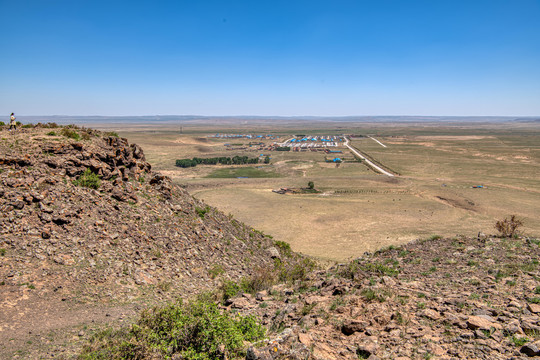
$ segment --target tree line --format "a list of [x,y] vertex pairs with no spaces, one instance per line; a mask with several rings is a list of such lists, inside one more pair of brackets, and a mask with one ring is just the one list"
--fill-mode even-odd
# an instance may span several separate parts
[[176,166],[184,168],[194,167],[200,164],[207,165],[218,165],[216,164],[228,165],[256,164],[260,161],[258,157],[250,158],[247,156],[235,156],[233,157],[221,157],[205,158],[201,158],[195,157],[191,159],[180,159],[176,160]]

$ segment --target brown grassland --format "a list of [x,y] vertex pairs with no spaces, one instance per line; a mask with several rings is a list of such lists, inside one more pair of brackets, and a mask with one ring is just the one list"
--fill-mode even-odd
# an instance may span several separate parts
[[[514,213],[523,220],[525,234],[538,236],[540,232],[540,124],[534,123],[397,123],[307,122],[257,121],[248,123],[241,121],[199,121],[180,126],[169,124],[126,125],[121,128],[109,127],[131,142],[141,145],[153,168],[171,177],[197,197],[279,240],[289,242],[294,250],[320,259],[342,261],[379,248],[437,235],[446,236],[475,235],[479,232],[496,233],[494,222]],[[226,151],[225,143],[248,144],[249,139],[215,139],[207,135],[218,133],[278,134],[283,141],[297,134],[327,135],[348,134],[372,135],[388,147],[382,146],[368,137],[354,138],[350,144],[400,176],[393,177],[377,174],[362,163],[346,161],[338,166],[324,162],[326,154],[319,152],[279,152],[259,151],[254,147],[243,150]],[[185,169],[175,167],[175,160],[183,158],[246,155],[252,157],[261,153],[271,156],[271,164],[255,169],[229,171],[230,166],[201,166]],[[279,195],[270,190],[282,187],[306,187],[309,180],[313,181],[320,194],[305,194]],[[353,159],[352,154],[344,148],[342,158]],[[273,177],[252,178],[266,174]],[[247,174],[249,178],[236,178]],[[472,188],[481,184],[485,188]]]

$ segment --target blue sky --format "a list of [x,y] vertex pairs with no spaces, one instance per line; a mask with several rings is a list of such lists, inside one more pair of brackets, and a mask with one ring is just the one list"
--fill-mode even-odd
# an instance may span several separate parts
[[3,16],[0,35],[0,113],[27,115],[143,115],[166,114],[231,115],[306,115],[335,116],[358,115],[489,115],[540,116],[540,0],[409,0],[334,1],[300,0],[244,1],[226,0],[170,1],[0,0],[0,12]]

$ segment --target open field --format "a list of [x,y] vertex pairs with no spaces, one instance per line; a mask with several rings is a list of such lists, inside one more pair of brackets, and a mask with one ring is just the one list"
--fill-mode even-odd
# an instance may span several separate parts
[[[201,199],[280,240],[289,242],[294,250],[328,260],[342,260],[384,247],[434,235],[475,235],[480,231],[495,234],[494,222],[514,213],[524,220],[526,234],[540,236],[540,125],[536,123],[394,123],[302,122],[293,123],[277,122],[272,129],[272,123],[236,123],[202,122],[184,125],[181,132],[178,126],[171,124],[127,126],[116,129],[120,135],[142,146],[149,162],[158,170],[171,177]],[[400,176],[392,178],[377,174],[360,162],[345,162],[339,165],[324,162],[333,155],[320,152],[262,152],[271,157],[271,165],[243,165],[250,169],[230,170],[232,166],[204,165],[186,169],[175,167],[175,160],[183,158],[245,155],[251,157],[260,155],[256,149],[248,147],[249,139],[219,139],[206,137],[217,132],[240,133],[270,133],[282,136],[283,140],[297,134],[329,135],[346,134],[371,135],[387,147],[367,137],[351,139],[350,144]],[[278,195],[270,190],[282,187],[305,187],[308,181],[313,181],[322,194]],[[246,150],[226,150],[225,143],[245,144]],[[248,175],[264,171],[276,177],[255,178]],[[347,149],[340,156],[352,160],[353,156]],[[471,188],[482,184],[485,188]]]

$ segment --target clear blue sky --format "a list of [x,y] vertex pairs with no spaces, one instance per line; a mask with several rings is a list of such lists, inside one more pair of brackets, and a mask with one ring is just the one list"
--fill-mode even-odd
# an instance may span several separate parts
[[270,0],[245,1],[225,0],[130,1],[110,0],[0,0],[1,23],[0,28],[0,113],[27,115],[143,115],[166,114],[233,115],[506,115],[515,116],[540,115],[540,0],[376,0],[364,1]]

